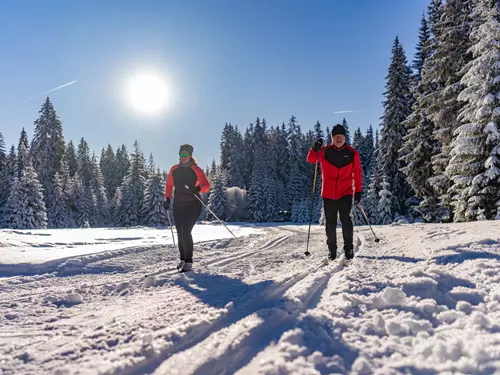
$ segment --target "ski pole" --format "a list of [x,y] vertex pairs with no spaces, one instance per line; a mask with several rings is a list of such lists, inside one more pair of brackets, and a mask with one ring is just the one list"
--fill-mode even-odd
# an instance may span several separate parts
[[176,246],[174,234],[171,220],[170,213],[167,209],[167,214],[170,228],[171,230],[172,236],[174,247]]
[[[222,225],[232,234],[234,238],[237,238],[232,231],[228,228],[226,224],[215,215],[211,209],[207,207],[203,201],[195,194],[193,194],[198,200]],[[186,185],[185,184],[186,189],[188,189],[190,188]]]
[[310,209],[309,226],[308,231],[307,244],[305,254],[307,256],[311,255],[310,254],[309,250],[308,252],[309,244],[311,227],[314,204],[316,187],[317,172],[318,166],[318,156],[316,159],[315,166],[313,182],[312,197],[311,207]]
[[358,203],[358,207],[359,206],[361,210],[366,223],[368,224],[372,232],[375,239],[375,241],[377,244],[380,240],[375,234],[375,233],[372,228],[372,227],[369,222],[368,218],[365,211],[360,203]]

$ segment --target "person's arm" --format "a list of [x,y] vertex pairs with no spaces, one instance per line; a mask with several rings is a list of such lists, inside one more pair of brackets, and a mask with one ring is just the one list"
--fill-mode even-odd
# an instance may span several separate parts
[[311,164],[313,164],[317,162],[317,161],[321,161],[324,157],[324,148],[322,147],[323,141],[322,139],[318,139],[313,146],[309,151],[307,157],[307,162]]
[[173,172],[176,168],[175,166],[170,169],[167,180],[166,185],[165,193],[165,197],[166,199],[170,199],[172,196],[172,192],[174,187],[174,183]]
[[204,172],[199,166],[195,165],[192,166],[197,178],[197,182],[198,182],[196,186],[199,187],[199,191],[202,193],[206,193],[210,191],[211,186]]

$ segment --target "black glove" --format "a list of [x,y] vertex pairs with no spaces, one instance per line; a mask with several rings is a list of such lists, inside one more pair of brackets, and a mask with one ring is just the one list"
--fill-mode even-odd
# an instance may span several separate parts
[[359,203],[361,199],[362,193],[363,192],[356,192],[354,196],[354,199],[356,203]]
[[163,205],[164,209],[168,211],[170,206],[170,198],[166,198],[164,202],[163,201]]
[[312,148],[313,150],[313,151],[317,152],[320,151],[320,150],[323,145],[323,139],[321,138],[319,138],[314,144]]

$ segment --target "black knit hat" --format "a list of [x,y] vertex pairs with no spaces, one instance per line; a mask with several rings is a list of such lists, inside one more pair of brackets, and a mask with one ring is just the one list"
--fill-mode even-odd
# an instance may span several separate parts
[[331,134],[332,132],[332,136],[334,136],[340,134],[345,136],[346,135],[346,131],[343,125],[339,124],[336,124],[332,129]]
[[188,144],[184,144],[182,145],[181,145],[179,150],[179,154],[183,152],[187,152],[191,157],[193,154],[193,150],[194,152],[193,146],[192,146]]

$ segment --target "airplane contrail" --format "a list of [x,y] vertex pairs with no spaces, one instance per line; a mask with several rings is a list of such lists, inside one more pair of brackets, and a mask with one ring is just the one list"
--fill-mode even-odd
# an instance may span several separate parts
[[362,112],[366,110],[346,110],[344,111],[337,111],[333,113],[336,114],[340,114],[349,113]]
[[38,97],[52,92],[60,89],[78,82],[78,80],[74,80],[74,81],[67,83],[52,89],[42,93],[36,95],[28,99],[27,99],[14,104],[16,105],[21,104],[29,101]]

